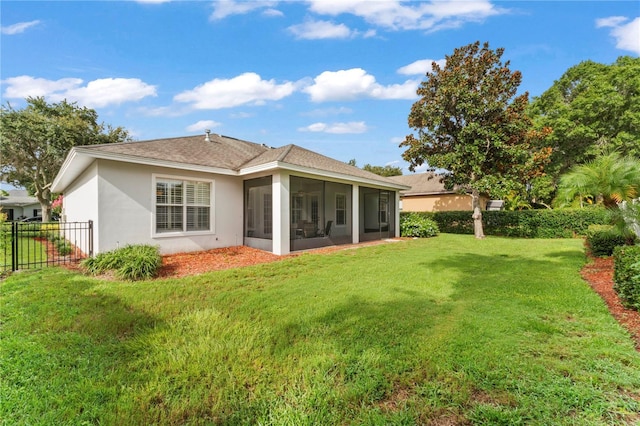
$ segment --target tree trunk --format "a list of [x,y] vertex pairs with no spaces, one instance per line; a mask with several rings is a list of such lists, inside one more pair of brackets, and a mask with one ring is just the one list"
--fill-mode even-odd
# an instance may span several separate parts
[[47,222],[51,220],[51,216],[52,210],[50,198],[50,193],[49,189],[43,189],[45,190],[37,191],[35,195],[41,206],[41,212],[43,222]]
[[474,234],[476,239],[481,239],[485,238],[482,221],[482,215],[480,207],[480,195],[478,189],[472,189],[472,203],[473,213],[472,217],[474,221]]

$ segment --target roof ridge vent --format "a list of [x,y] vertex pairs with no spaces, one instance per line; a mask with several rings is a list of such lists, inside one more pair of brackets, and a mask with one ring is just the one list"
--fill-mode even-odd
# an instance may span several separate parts
[[210,135],[211,132],[210,129],[205,129],[205,142],[211,142]]

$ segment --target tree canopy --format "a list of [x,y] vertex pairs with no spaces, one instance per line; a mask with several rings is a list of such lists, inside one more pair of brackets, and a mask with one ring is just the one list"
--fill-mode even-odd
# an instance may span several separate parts
[[545,145],[553,148],[549,171],[557,177],[577,164],[582,164],[593,159],[601,153],[614,150],[622,154],[640,158],[640,58],[619,57],[616,62],[610,65],[587,61],[570,68],[546,91],[539,97],[534,99],[530,106],[530,113],[537,129],[552,128],[552,133],[545,141]]
[[393,176],[398,176],[402,175],[402,169],[399,167],[387,165],[385,166],[375,166],[368,164],[364,165],[363,170],[369,171],[378,175],[386,177]]
[[598,157],[584,164],[574,166],[571,171],[561,176],[556,203],[561,206],[577,204],[581,205],[585,203],[600,204],[609,207],[615,207],[623,201],[631,201],[640,195],[640,160],[630,157],[623,157],[615,151]]
[[2,161],[0,172],[2,179],[16,186],[25,187],[36,196],[42,207],[43,220],[49,220],[51,211],[51,196],[50,187],[68,152],[74,146],[110,143],[131,140],[126,129],[98,123],[97,111],[65,101],[48,104],[43,97],[27,98],[27,107],[16,110],[9,103],[0,109],[0,135],[2,142],[0,146],[0,157]]
[[[384,177],[399,176],[403,174],[401,167],[387,165],[383,166],[374,166],[369,164],[365,164],[362,169]],[[356,160],[352,158],[347,164],[357,167]]]
[[[425,163],[432,167],[446,169],[445,183],[450,186],[456,185],[472,192],[474,211],[479,205],[479,193],[484,192],[491,194],[503,194],[516,188],[523,189],[527,180],[541,173],[549,153],[547,148],[534,148],[537,139],[545,137],[545,132],[534,132],[531,121],[525,113],[528,103],[528,93],[516,95],[522,78],[520,72],[509,70],[510,61],[502,62],[503,47],[492,51],[487,43],[475,43],[455,49],[452,55],[446,57],[444,68],[433,62],[431,71],[417,90],[420,99],[413,104],[408,119],[409,126],[417,132],[417,136],[409,135],[399,146],[407,148],[402,157],[410,163],[410,170]],[[478,220],[480,229],[476,229],[476,236],[483,236],[481,224]]]

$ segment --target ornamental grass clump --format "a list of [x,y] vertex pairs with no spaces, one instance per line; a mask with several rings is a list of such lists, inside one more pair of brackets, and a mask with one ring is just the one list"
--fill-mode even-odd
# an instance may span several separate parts
[[87,259],[82,262],[82,266],[90,273],[95,275],[105,273],[111,271],[115,272],[116,276],[122,279],[133,280],[149,279],[157,276],[158,270],[161,265],[162,260],[157,247],[149,245],[127,245],[125,247],[107,252],[101,253],[94,257]]
[[437,223],[433,220],[417,213],[409,213],[409,214],[401,216],[400,225],[401,236],[406,237],[411,237],[424,238],[437,236],[440,231]]

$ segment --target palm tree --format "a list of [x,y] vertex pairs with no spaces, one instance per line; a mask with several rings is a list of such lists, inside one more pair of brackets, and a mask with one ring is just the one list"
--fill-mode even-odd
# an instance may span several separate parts
[[560,179],[556,202],[557,206],[576,205],[583,206],[585,201],[591,203],[599,204],[611,208],[617,207],[620,202],[632,200],[640,195],[640,160],[630,157],[623,157],[616,152],[602,155],[587,163],[573,167],[567,174],[563,175]]

